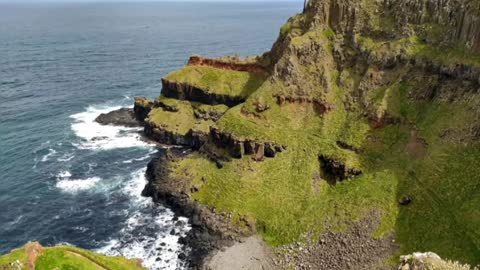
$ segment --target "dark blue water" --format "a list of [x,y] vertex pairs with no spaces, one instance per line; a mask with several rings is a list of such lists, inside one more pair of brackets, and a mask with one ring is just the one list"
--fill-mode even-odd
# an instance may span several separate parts
[[[270,48],[281,26],[289,16],[301,10],[301,0],[296,3],[153,3],[25,4],[19,5],[0,3],[0,254],[34,240],[46,245],[67,243],[113,255],[117,254],[144,259],[145,265],[153,269],[175,269],[183,264],[176,259],[181,248],[177,243],[178,237],[189,230],[188,222],[175,222],[170,211],[139,195],[145,183],[144,173],[148,159],[158,150],[138,139],[138,130],[99,126],[92,121],[99,113],[108,111],[120,106],[130,106],[135,95],[154,97],[160,93],[160,77],[182,66],[191,54],[196,53],[211,56],[238,54],[244,56],[262,53]],[[156,249],[163,241],[168,245],[162,250]],[[177,235],[169,235],[173,228]]]

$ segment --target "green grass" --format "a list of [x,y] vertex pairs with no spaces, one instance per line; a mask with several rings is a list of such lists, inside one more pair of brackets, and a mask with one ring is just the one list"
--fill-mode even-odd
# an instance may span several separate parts
[[[110,257],[102,255],[89,251],[69,246],[59,246],[55,247],[42,248],[35,262],[35,270],[50,270],[54,269],[71,270],[105,270],[127,270],[144,269],[137,260],[131,260],[121,257]],[[27,251],[29,246],[36,245],[34,244],[27,244],[26,246],[15,250],[8,254],[0,257],[0,269],[9,269],[11,263],[18,261],[23,266],[22,269],[27,269],[28,257]]]
[[[258,163],[247,157],[227,163],[222,170],[199,154],[180,161],[173,175],[183,179],[187,176],[201,189],[192,196],[203,203],[248,219],[255,222],[257,229],[271,245],[280,245],[301,239],[303,233],[313,231],[320,235],[326,223],[333,226],[334,230],[346,230],[348,222],[358,220],[373,210],[380,211],[382,218],[380,226],[372,237],[383,238],[395,232],[403,253],[426,250],[437,252],[443,257],[473,264],[480,262],[480,221],[477,208],[480,186],[480,169],[475,165],[480,159],[480,144],[461,145],[440,139],[440,135],[447,129],[463,130],[476,117],[471,110],[464,109],[480,103],[474,100],[445,103],[438,101],[414,101],[410,98],[417,91],[424,91],[429,87],[425,81],[404,81],[400,79],[410,70],[400,70],[389,86],[372,92],[370,98],[383,110],[412,124],[394,125],[372,130],[366,121],[356,110],[348,111],[342,106],[350,92],[335,85],[325,98],[335,103],[335,110],[320,117],[310,106],[294,104],[278,106],[271,94],[278,88],[268,82],[249,98],[246,103],[230,109],[217,124],[220,129],[241,138],[268,140],[288,145],[288,150],[271,159]],[[349,166],[362,169],[364,174],[360,177],[331,186],[324,181],[314,181],[314,176],[320,173],[318,154],[330,155],[341,160]],[[428,143],[427,155],[423,159],[410,155],[406,150],[413,124],[419,129],[419,136]],[[251,102],[261,97],[271,108],[255,117],[248,117],[242,114],[242,105],[248,110],[254,110]],[[339,148],[335,143],[339,140],[362,150],[359,154]],[[406,207],[399,207],[398,199],[406,195],[414,197],[414,202]],[[350,77],[352,82],[345,85],[356,85],[357,75],[333,76],[348,82]],[[203,176],[207,176],[208,182],[200,181]]]
[[[28,259],[25,251],[25,247],[24,247],[17,249],[13,250],[8,254],[6,254],[2,256],[0,256],[0,269],[3,270],[9,270],[12,268],[9,268],[11,263],[15,263],[16,261],[20,262],[21,265],[25,265],[28,261]],[[27,269],[25,266],[23,269]]]
[[[281,81],[288,78],[275,78],[266,81],[250,93],[245,103],[227,110],[224,115],[216,124],[220,130],[240,138],[274,142],[287,145],[288,150],[262,162],[255,162],[248,156],[225,163],[221,170],[199,152],[176,162],[171,176],[200,188],[192,197],[221,211],[233,213],[233,222],[241,223],[239,217],[244,217],[255,224],[257,230],[270,245],[282,245],[301,240],[304,233],[313,232],[320,237],[327,225],[335,231],[347,230],[350,222],[359,220],[372,211],[381,212],[381,224],[372,237],[381,238],[394,234],[400,247],[400,252],[433,251],[446,258],[476,265],[480,262],[480,213],[478,209],[480,184],[480,143],[442,138],[446,130],[456,130],[460,136],[465,135],[478,117],[479,98],[472,94],[470,98],[451,101],[447,98],[429,99],[428,89],[438,83],[440,95],[450,91],[462,92],[462,85],[457,82],[439,84],[438,78],[407,67],[381,71],[384,84],[380,89],[369,89],[365,96],[369,108],[380,115],[388,115],[400,119],[402,123],[375,129],[371,127],[355,91],[362,80],[370,80],[347,68],[339,75],[334,67],[330,49],[334,33],[328,29],[317,29],[307,33],[296,31],[300,18],[293,18],[283,27],[281,34],[291,36],[289,47],[295,52],[309,52],[313,44],[327,49],[320,60],[309,62],[295,54],[280,59],[279,65],[290,63],[297,79],[294,85]],[[433,48],[416,36],[387,42],[359,36],[358,40],[369,51],[380,54],[405,52],[409,55],[431,59],[438,63],[467,63],[475,65],[480,62],[477,55],[469,54],[463,47]],[[339,160],[349,167],[361,169],[364,173],[359,177],[332,185],[316,176],[322,175],[318,155],[326,155]],[[321,115],[308,103],[278,105],[274,96],[280,94],[290,96],[313,97],[333,105],[334,111]],[[414,141],[414,146],[422,149],[422,156],[411,152],[413,130],[418,130],[418,136],[425,145]],[[413,203],[407,206],[400,206],[398,200],[404,196],[413,197]],[[255,103],[260,100],[269,106],[268,110],[257,113]],[[338,140],[361,150],[357,153],[338,146]],[[384,18],[388,24],[380,31],[386,31],[394,27],[391,18]],[[211,85],[221,84],[223,79],[212,78]]]
[[163,102],[169,106],[177,108],[177,112],[168,111],[163,108],[159,107],[152,109],[148,116],[147,122],[156,127],[168,131],[181,135],[186,135],[191,130],[205,133],[209,132],[209,127],[214,124],[212,120],[207,121],[200,119],[196,119],[194,113],[194,106],[198,106],[188,101],[182,101],[161,97],[161,102]]
[[241,97],[245,98],[247,97],[262,85],[266,78],[264,76],[246,72],[219,69],[205,66],[187,66],[177,71],[175,71],[166,76],[165,79],[172,82],[185,83],[195,86],[209,93],[229,96],[234,97]]
[[280,36],[282,37],[286,37],[287,35],[298,36],[304,33],[305,14],[299,14],[295,16],[291,18],[281,27],[280,32]]
[[423,41],[417,36],[412,36],[407,38],[403,38],[392,41],[375,40],[369,37],[363,36],[358,36],[358,40],[364,48],[370,51],[378,53],[395,52],[399,53],[401,50],[405,51],[408,55],[431,60],[435,63],[448,65],[455,64],[462,64],[471,65],[476,67],[480,67],[480,54],[474,53],[467,49],[465,45],[460,43],[447,46],[434,46]]

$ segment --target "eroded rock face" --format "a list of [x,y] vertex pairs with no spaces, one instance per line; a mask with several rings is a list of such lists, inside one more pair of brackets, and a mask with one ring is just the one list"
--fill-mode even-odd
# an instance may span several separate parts
[[153,140],[162,144],[184,146],[190,147],[193,149],[199,149],[208,139],[208,134],[200,132],[196,132],[191,130],[186,134],[184,135],[163,129],[164,128],[154,126],[147,122],[145,124],[145,128],[144,132],[147,137]]
[[207,66],[216,68],[220,69],[229,70],[239,71],[252,73],[260,75],[268,75],[268,72],[266,68],[258,64],[252,63],[244,63],[229,61],[225,61],[220,59],[206,58],[196,55],[194,55],[189,58],[188,65],[201,66]]
[[319,155],[320,166],[323,173],[322,177],[326,178],[327,181],[331,184],[336,184],[336,182],[341,181],[355,177],[361,175],[362,171],[356,168],[352,168],[348,167],[345,163],[337,159],[323,155]]
[[399,28],[405,27],[408,23],[413,24],[423,24],[430,23],[437,24],[445,29],[443,41],[447,43],[453,43],[460,42],[464,44],[474,52],[480,52],[480,32],[477,30],[480,29],[480,2],[476,1],[462,0],[448,0],[444,1],[426,0],[385,0],[385,6],[394,16]]
[[241,103],[245,102],[245,98],[239,96],[235,97],[230,96],[211,93],[203,89],[190,85],[186,83],[182,83],[172,82],[162,78],[162,93],[165,97],[178,99],[181,100],[187,100],[195,102],[199,102],[204,104],[213,105],[224,104],[230,107],[233,107]]
[[134,110],[135,118],[139,121],[143,122],[147,117],[153,107],[154,103],[146,98],[144,97],[135,97],[134,108]]
[[374,16],[392,16],[395,23],[395,31],[386,34],[393,34],[397,36],[403,36],[409,33],[409,26],[414,25],[423,25],[427,24],[436,25],[445,33],[438,42],[449,44],[461,43],[466,45],[470,49],[475,52],[480,52],[480,19],[480,2],[467,0],[447,0],[443,1],[431,0],[391,0],[369,1],[345,0],[329,0],[327,1],[309,1],[309,5],[305,12],[309,19],[308,21],[307,28],[311,28],[325,25],[329,26],[338,33],[344,33],[351,37],[356,33],[366,32],[373,33],[373,29],[370,18]]
[[172,211],[177,215],[185,216],[189,218],[192,228],[185,237],[178,241],[191,249],[188,253],[188,261],[189,269],[203,269],[204,262],[211,252],[232,244],[240,238],[253,234],[248,228],[241,230],[233,226],[230,215],[218,213],[213,209],[200,204],[190,198],[189,183],[185,183],[186,179],[172,179],[170,172],[172,168],[171,163],[189,153],[183,149],[169,149],[166,153],[150,161],[147,167],[146,175],[148,182],[141,195],[152,197],[155,202],[160,202],[169,206]]
[[261,161],[265,158],[273,158],[279,153],[283,152],[288,147],[283,146],[270,142],[264,142],[248,140],[239,139],[231,134],[223,133],[219,129],[215,127],[211,127],[210,132],[210,137],[213,143],[220,147],[228,150],[232,157],[237,158],[241,158],[245,155],[253,155],[253,159],[257,161]]

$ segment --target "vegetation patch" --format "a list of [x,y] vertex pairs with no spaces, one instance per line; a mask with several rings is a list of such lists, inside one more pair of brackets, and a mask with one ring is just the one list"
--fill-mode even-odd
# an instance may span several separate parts
[[[70,246],[42,247],[37,243],[30,243],[23,247],[15,250],[10,253],[0,257],[0,269],[11,270],[9,269],[42,270],[60,269],[77,270],[128,270],[145,269],[141,265],[139,260],[131,260],[121,257],[110,257],[102,255],[89,251]],[[32,260],[32,247],[40,247],[34,250],[36,259]]]
[[187,101],[181,101],[173,99],[159,98],[160,102],[169,108],[175,108],[175,110],[167,109],[164,107],[158,107],[151,110],[146,121],[149,125],[180,135],[186,135],[191,131],[197,131],[205,133],[208,133],[211,125],[213,125],[213,121],[209,120],[199,119],[195,118],[194,108],[191,102]]
[[171,73],[165,77],[165,80],[178,83],[185,83],[201,89],[210,94],[223,95],[233,97],[240,97],[245,98],[247,97],[262,85],[266,78],[263,76],[246,72],[219,69],[206,66],[186,66],[180,70]]

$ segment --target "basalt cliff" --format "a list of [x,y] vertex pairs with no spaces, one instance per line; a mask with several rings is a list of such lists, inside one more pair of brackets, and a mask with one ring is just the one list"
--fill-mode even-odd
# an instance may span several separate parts
[[[135,100],[134,116],[145,126],[145,135],[159,143],[184,146],[190,151],[171,150],[149,163],[147,175],[150,182],[143,193],[171,206],[177,213],[190,216],[193,230],[184,241],[192,247],[191,268],[203,267],[213,251],[254,234],[260,235],[272,250],[271,260],[261,267],[275,269],[396,269],[400,254],[431,250],[444,258],[474,265],[480,264],[480,115],[480,0],[310,0],[304,12],[286,21],[271,50],[263,55],[245,59],[226,57],[211,59],[193,55],[185,67],[168,75],[162,80],[163,88],[159,97],[151,101],[141,97]],[[404,259],[401,268],[411,269]]]

